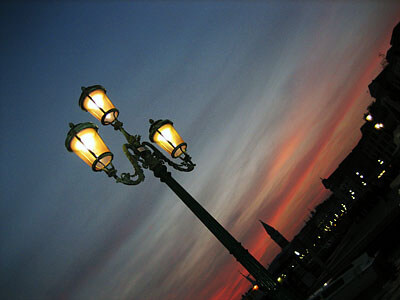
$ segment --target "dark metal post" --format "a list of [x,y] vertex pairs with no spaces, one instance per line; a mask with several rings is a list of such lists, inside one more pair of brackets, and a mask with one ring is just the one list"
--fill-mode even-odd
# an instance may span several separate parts
[[260,286],[272,299],[281,300],[292,300],[296,298],[280,288],[267,270],[246,249],[212,216],[176,181],[172,177],[170,172],[168,172],[166,166],[160,164],[149,166],[157,178],[160,178],[161,182],[165,182],[186,205],[198,218],[213,234],[248,272],[254,277]]

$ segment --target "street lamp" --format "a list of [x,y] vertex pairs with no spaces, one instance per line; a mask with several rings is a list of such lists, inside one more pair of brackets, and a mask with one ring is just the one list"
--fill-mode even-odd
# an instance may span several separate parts
[[98,133],[98,127],[92,123],[83,123],[76,125],[70,123],[71,128],[67,136],[65,144],[68,150],[75,153],[90,166],[92,167],[93,171],[100,171],[111,163],[113,155],[106,146],[101,138]]
[[96,171],[104,171],[109,177],[113,177],[117,182],[129,185],[137,185],[145,179],[143,169],[150,169],[160,181],[166,183],[187,206],[236,259],[255,279],[260,288],[269,294],[272,299],[294,299],[294,297],[280,287],[269,272],[220,224],[177,182],[172,178],[171,174],[167,169],[166,164],[180,171],[188,172],[193,170],[195,166],[187,152],[187,145],[176,131],[171,121],[167,120],[150,121],[149,137],[150,141],[154,142],[170,154],[173,159],[180,159],[178,164],[162,154],[153,144],[141,140],[141,135],[130,135],[123,127],[123,123],[118,120],[119,113],[106,94],[106,90],[100,84],[88,87],[82,87],[82,93],[79,99],[79,106],[90,113],[104,125],[110,125],[123,134],[127,142],[123,147],[124,153],[132,165],[134,173],[122,173],[119,177],[112,163],[113,155],[97,133],[98,127],[91,123],[70,124],[70,129],[65,142],[67,150],[76,154]]

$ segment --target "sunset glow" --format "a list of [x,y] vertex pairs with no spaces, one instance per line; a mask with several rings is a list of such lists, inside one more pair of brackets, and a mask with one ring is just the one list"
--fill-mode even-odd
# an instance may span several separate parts
[[[3,141],[8,141],[1,151],[7,173],[1,183],[4,194],[0,203],[2,238],[1,256],[4,262],[1,277],[7,299],[53,299],[240,300],[242,294],[256,287],[239,273],[249,274],[164,183],[145,170],[146,181],[137,186],[125,186],[99,172],[92,172],[80,159],[64,150],[65,129],[69,122],[95,122],[105,143],[100,147],[114,154],[112,163],[120,173],[133,172],[121,148],[124,138],[110,126],[103,126],[99,121],[105,112],[116,107],[105,121],[114,122],[117,116],[129,133],[140,136],[142,141],[149,140],[149,120],[170,119],[182,138],[175,136],[172,126],[162,127],[154,138],[170,153],[181,144],[175,156],[187,151],[197,166],[192,173],[184,173],[168,168],[173,177],[202,205],[257,259],[266,267],[281,250],[266,234],[258,219],[276,228],[290,241],[301,229],[313,209],[330,195],[320,181],[332,173],[361,137],[360,126],[367,120],[380,129],[386,125],[369,115],[367,109],[373,100],[368,92],[368,84],[382,69],[380,54],[388,50],[391,32],[400,15],[400,5],[395,1],[290,1],[283,4],[278,1],[211,1],[201,2],[161,1],[74,3],[1,3],[2,22],[7,41],[1,49],[4,69],[8,71],[1,81],[2,99],[12,99],[2,106]],[[107,96],[101,91],[90,94],[96,104],[86,98],[85,104],[95,117],[79,109],[80,87],[100,84],[107,89]],[[89,150],[94,147],[88,139],[85,131],[81,137]],[[86,153],[82,157],[89,166],[93,160]],[[87,149],[74,140],[74,148]],[[389,174],[382,169],[382,180]],[[103,18],[87,18],[89,14]]]

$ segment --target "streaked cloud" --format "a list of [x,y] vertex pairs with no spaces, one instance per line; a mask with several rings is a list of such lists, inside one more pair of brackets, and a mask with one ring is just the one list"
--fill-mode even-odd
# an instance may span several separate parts
[[[75,3],[62,8],[45,4],[32,9],[44,18],[24,10],[25,21],[15,32],[24,32],[31,21],[35,34],[29,37],[31,51],[23,52],[25,42],[13,37],[5,51],[14,68],[4,82],[23,81],[18,75],[25,72],[26,91],[18,89],[14,93],[2,91],[4,99],[23,99],[24,106],[12,101],[2,122],[8,122],[22,110],[24,130],[17,126],[5,134],[16,152],[2,151],[11,174],[6,180],[8,203],[2,202],[2,238],[7,246],[0,251],[5,263],[7,291],[12,298],[29,295],[44,299],[237,299],[250,285],[238,272],[244,270],[168,188],[146,173],[146,183],[134,188],[120,186],[97,174],[93,174],[74,157],[64,153],[62,131],[67,129],[67,118],[73,120],[82,116],[75,103],[79,94],[79,84],[98,83],[105,85],[112,100],[121,109],[121,119],[129,131],[146,134],[148,118],[171,118],[189,145],[189,150],[198,166],[191,174],[172,173],[192,195],[258,259],[267,265],[280,250],[267,237],[258,219],[275,226],[290,239],[299,231],[309,210],[329,195],[322,187],[319,177],[328,176],[357,141],[362,114],[371,100],[366,92],[368,84],[380,69],[378,53],[387,49],[391,30],[398,18],[400,6],[393,2],[292,2],[265,4],[231,3],[223,1],[219,3],[120,4],[112,6],[104,3],[91,7],[84,4],[75,16]],[[101,134],[110,143],[118,167],[127,168],[120,146],[122,139],[117,139],[110,128],[100,128]],[[43,106],[34,107],[33,103],[44,103],[48,110],[48,119],[44,125],[36,118],[43,113]],[[26,144],[37,145],[38,131],[43,145],[27,154]],[[65,37],[46,46],[47,38],[56,34]],[[88,9],[101,19],[81,18]],[[25,190],[20,188],[21,179],[18,174],[25,174]],[[17,10],[9,9],[11,21]],[[30,160],[16,160],[28,156]]]

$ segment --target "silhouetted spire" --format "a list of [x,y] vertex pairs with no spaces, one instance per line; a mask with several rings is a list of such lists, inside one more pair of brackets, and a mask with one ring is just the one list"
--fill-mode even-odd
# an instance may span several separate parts
[[289,241],[281,234],[275,229],[271,226],[267,224],[260,220],[259,220],[269,235],[274,241],[276,243],[283,249],[284,248],[289,244]]
[[251,275],[249,273],[247,276],[242,273],[239,271],[240,274],[250,282],[253,286],[257,285],[257,282],[253,279],[249,276]]

